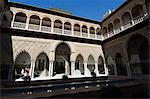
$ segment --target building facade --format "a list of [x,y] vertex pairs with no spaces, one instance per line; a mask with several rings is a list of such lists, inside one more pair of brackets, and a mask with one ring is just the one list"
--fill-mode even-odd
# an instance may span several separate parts
[[149,23],[148,25],[150,9],[148,0],[129,0],[131,1],[127,1],[115,11],[102,21],[102,28],[103,34],[105,39],[103,45],[105,53],[106,60],[108,61],[107,65],[110,70],[109,69],[109,74],[112,75],[125,75],[131,78],[143,78],[148,76],[150,71],[149,66],[149,61],[150,63],[149,56],[150,41],[149,36],[150,38],[149,29]]
[[1,66],[2,74],[5,75],[4,71],[8,72],[7,77],[3,76],[3,78],[11,79],[15,79],[17,81],[22,81],[23,74],[24,75],[26,71],[31,78],[31,80],[43,80],[60,78],[64,75],[68,75],[69,78],[92,77],[91,73],[95,72],[96,76],[119,75],[125,76],[131,78],[133,77],[149,75],[149,41],[149,32],[148,28],[149,26],[148,22],[150,9],[149,10],[148,0],[128,0],[116,10],[109,15],[101,22],[99,22],[75,16],[70,14],[57,12],[39,8],[21,4],[15,3],[8,3],[8,9],[4,11],[1,24],[2,30],[2,49],[1,54],[3,58],[1,62]]

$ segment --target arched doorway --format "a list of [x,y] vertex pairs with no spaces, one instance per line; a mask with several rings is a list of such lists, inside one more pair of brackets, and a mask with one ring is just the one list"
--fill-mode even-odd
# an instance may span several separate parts
[[83,76],[84,73],[84,62],[83,64],[84,60],[83,57],[79,54],[76,59],[75,66],[75,70],[80,70],[80,71]]
[[25,68],[31,69],[30,68],[31,60],[30,56],[27,52],[23,52],[21,53],[16,57],[14,67],[15,75],[15,79],[17,79],[24,76]]
[[108,56],[106,60],[107,62],[108,69],[109,75],[114,75],[115,74],[114,69],[115,71],[114,67],[114,63],[113,60],[111,56]]
[[102,57],[100,56],[99,55],[98,64],[98,68],[99,74],[105,74],[104,66],[104,62]]
[[126,75],[126,68],[123,66],[122,61],[122,57],[120,53],[117,53],[115,58],[117,70],[117,74],[120,75]]
[[95,66],[95,61],[92,55],[91,54],[88,58],[87,68],[91,71],[89,72],[94,72]]
[[47,77],[49,72],[48,73],[49,69],[49,60],[47,55],[45,54],[47,53],[42,52],[44,53],[39,54],[36,60],[35,64],[34,73],[34,77]]
[[55,52],[55,56],[54,69],[54,73],[53,71],[54,75],[59,74],[65,73],[66,74],[70,74],[70,57],[71,51],[69,47],[66,43],[60,43],[56,48]]
[[132,37],[131,38],[128,43],[128,47],[127,50],[129,58],[131,71],[132,73],[132,75],[147,74],[149,74],[149,50],[148,41],[145,37],[138,35]]

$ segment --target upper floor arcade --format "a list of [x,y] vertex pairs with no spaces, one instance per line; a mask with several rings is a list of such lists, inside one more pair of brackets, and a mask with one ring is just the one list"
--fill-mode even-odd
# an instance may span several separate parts
[[[27,8],[26,9],[22,7],[10,6],[10,12],[12,16],[10,19],[11,23],[11,28],[16,29],[26,30],[31,31],[35,31],[45,33],[47,33],[59,35],[73,36],[74,37],[90,39],[101,40],[103,39],[101,34],[100,33],[100,28],[101,30],[100,23],[100,22],[95,21],[87,19],[74,16],[72,17],[74,18],[68,18],[68,16],[73,16],[71,15],[67,15],[67,14],[62,16],[60,13],[54,12],[55,14],[46,13],[41,11],[34,10],[31,10]],[[8,16],[4,16],[4,20],[5,20],[3,23],[8,21]],[[54,11],[49,11],[51,12],[53,12]],[[45,10],[47,11],[48,11],[50,10]],[[46,9],[42,9],[44,10]]]
[[[5,16],[2,19],[6,21],[1,23],[4,27],[6,25],[5,22],[9,21],[11,22],[11,28],[16,29],[39,32],[52,34],[68,36],[97,40],[104,40],[124,31],[142,22],[146,19],[149,18],[150,9],[147,5],[147,0],[128,0],[118,8],[103,20],[100,22],[70,15],[58,13],[49,10],[38,8],[34,9],[34,7],[25,5],[18,4],[15,6],[16,4],[10,5],[10,14],[8,15],[7,13],[5,14],[9,16]],[[49,12],[53,12],[54,13],[49,13]]]
[[120,33],[125,30],[134,26],[135,25],[140,23],[146,19],[149,18],[148,13],[149,11],[146,6],[146,0],[127,0],[126,2],[113,12],[102,21],[102,29],[101,31],[104,38],[105,39],[109,38],[119,33]]

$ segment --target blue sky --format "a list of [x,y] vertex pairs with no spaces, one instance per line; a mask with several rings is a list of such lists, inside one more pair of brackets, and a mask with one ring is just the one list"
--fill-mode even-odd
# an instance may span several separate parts
[[10,0],[8,1],[15,2],[25,4],[38,7],[43,8],[47,8],[45,9],[52,8],[59,8],[70,12],[74,14],[73,15],[79,16],[81,17],[90,19],[100,21],[103,19],[103,14],[107,11],[109,10],[107,9],[115,9],[119,7],[122,3],[126,1],[127,0]]

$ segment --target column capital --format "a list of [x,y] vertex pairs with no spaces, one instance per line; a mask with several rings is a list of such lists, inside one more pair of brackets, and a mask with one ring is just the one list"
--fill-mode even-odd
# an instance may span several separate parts
[[49,62],[54,62],[56,60],[49,60]]
[[35,62],[37,60],[35,59],[31,59],[31,62]]
[[98,63],[98,61],[95,61],[95,63]]

